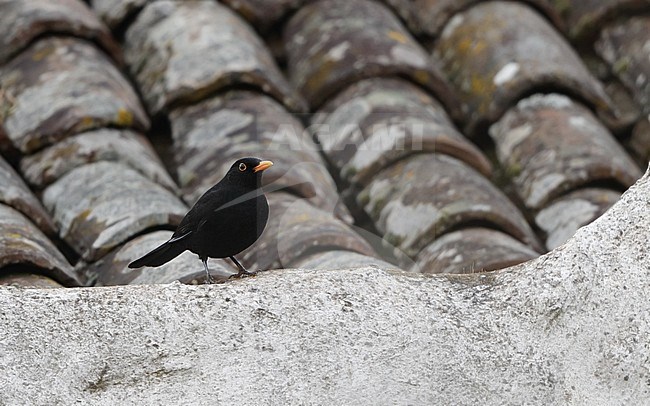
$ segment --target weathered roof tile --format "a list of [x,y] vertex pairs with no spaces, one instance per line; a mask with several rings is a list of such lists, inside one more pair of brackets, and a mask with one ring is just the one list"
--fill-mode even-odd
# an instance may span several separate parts
[[452,156],[472,166],[487,177],[491,171],[491,164],[479,149],[458,132],[440,104],[426,93],[411,83],[401,79],[389,78],[373,78],[360,81],[340,93],[323,107],[312,121],[312,128],[330,162],[340,171],[340,176],[353,184],[365,185],[379,170],[398,160],[413,154],[425,152],[436,152]]
[[618,22],[604,28],[599,39],[595,45],[597,51],[610,65],[613,72],[629,89],[646,114],[650,115],[650,16],[632,18]]
[[72,267],[49,239],[24,216],[19,212],[8,206],[0,204],[0,253],[0,268],[18,265],[34,268],[40,273],[47,275],[62,284],[70,286],[79,286],[83,284],[78,275],[74,272]]
[[11,98],[0,99],[0,112],[4,110],[4,128],[13,145],[3,147],[7,149],[13,146],[25,155],[71,135],[82,131],[105,126],[125,127],[146,130],[149,126],[149,121],[135,93],[127,81],[106,56],[93,45],[83,40],[53,37],[40,40],[17,56],[0,70],[0,83]]
[[285,29],[285,41],[288,54],[288,66],[291,79],[295,85],[309,101],[312,107],[318,107],[327,99],[348,85],[363,78],[392,75],[405,77],[429,89],[445,106],[452,116],[457,116],[458,106],[456,98],[434,62],[388,9],[378,2],[366,0],[323,0],[303,7],[291,18]]
[[0,155],[0,202],[12,207],[28,217],[33,222],[46,234],[51,236],[56,235],[56,228],[50,217],[40,202],[32,193],[22,179],[6,161]]
[[438,154],[420,154],[405,159],[380,172],[376,176],[358,197],[358,204],[363,206],[387,241],[413,259],[420,251],[437,237],[452,229],[461,227],[465,224],[486,223],[509,234],[523,242],[539,249],[539,242],[523,216],[502,192],[472,168],[453,158]]
[[528,208],[537,209],[542,207],[551,199],[580,186],[598,181],[613,181],[619,184],[621,188],[626,188],[633,184],[642,175],[641,171],[608,131],[587,108],[562,95],[551,94],[549,95],[535,95],[521,101],[490,129],[490,133],[496,145],[497,156],[516,186],[517,190]]
[[122,59],[120,49],[112,38],[109,30],[94,14],[82,0],[5,0],[0,2],[0,55],[0,64],[27,47],[31,42],[46,34],[61,35],[67,35],[90,40],[95,42],[111,55],[113,59],[119,63]]
[[118,162],[137,171],[149,179],[164,186],[174,192],[177,187],[163,166],[148,140],[138,133],[128,130],[104,128],[79,134],[63,140],[32,155],[25,157],[21,160],[20,167],[22,172],[29,183],[38,188],[44,188],[75,168],[90,163],[103,161]]
[[304,102],[288,84],[280,72],[269,52],[255,32],[238,16],[226,7],[211,1],[180,2],[161,0],[148,4],[127,31],[125,42],[125,55],[130,68],[138,83],[151,113],[156,114],[176,106],[201,100],[218,90],[233,86],[249,85],[255,87],[280,101],[291,110],[302,112],[305,108]]
[[536,258],[539,254],[526,245],[508,235],[496,230],[481,228],[465,228],[441,236],[421,251],[417,261],[410,270],[425,273],[450,273],[454,274],[484,272],[509,267]]
[[375,253],[368,243],[347,224],[338,219],[331,213],[312,206],[304,200],[285,193],[276,192],[267,194],[271,215],[267,225],[260,239],[252,246],[242,253],[242,262],[247,268],[255,270],[260,269],[264,270],[284,267],[288,264],[296,262],[302,258],[320,252],[335,250],[347,250],[374,257]]
[[400,268],[397,266],[372,256],[366,255],[351,251],[341,250],[333,250],[317,253],[300,259],[287,265],[292,268],[332,270],[335,269],[351,269],[372,266],[387,270],[391,269],[396,270]]
[[139,173],[119,163],[107,162],[98,162],[79,167],[69,172],[46,189],[44,193],[44,203],[53,215],[56,223],[60,228],[60,236],[65,240],[87,261],[95,261],[112,249],[145,229],[158,226],[176,226],[187,211],[186,206],[168,190],[144,177]]
[[460,94],[467,120],[466,130],[470,136],[479,136],[483,127],[494,122],[521,97],[541,88],[561,89],[579,96],[592,106],[613,115],[609,100],[601,84],[588,71],[576,53],[554,28],[534,10],[521,3],[506,1],[492,1],[479,4],[455,16],[450,20],[435,47],[435,53],[443,63],[443,69]]
[[535,216],[535,223],[547,234],[546,245],[549,250],[556,248],[568,240],[581,227],[591,222],[600,216],[615,203],[619,200],[622,192],[599,188],[587,188],[574,191],[551,202]]
[[636,13],[650,10],[650,2],[646,0],[564,0],[550,2],[564,18],[569,37],[574,41],[579,42],[591,40],[596,36],[607,22],[617,19],[626,14],[634,15]]
[[90,0],[91,6],[98,15],[111,29],[115,29],[122,25],[122,23],[132,17],[146,5],[146,4],[152,0]]
[[[405,20],[411,31],[418,35],[425,35],[433,37],[438,37],[449,20],[455,15],[477,4],[481,3],[481,0],[383,0],[392,6],[401,17]],[[556,2],[549,0],[522,0],[544,12],[545,16],[555,24],[559,28],[563,27],[563,20],[553,6]]]

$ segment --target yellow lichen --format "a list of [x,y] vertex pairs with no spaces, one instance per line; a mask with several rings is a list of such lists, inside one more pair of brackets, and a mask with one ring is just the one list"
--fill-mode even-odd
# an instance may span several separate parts
[[131,126],[133,122],[133,114],[129,111],[124,108],[120,108],[117,113],[116,122],[117,125],[122,126]]
[[397,31],[392,30],[387,33],[388,37],[400,43],[404,44],[408,42],[408,37],[402,33]]

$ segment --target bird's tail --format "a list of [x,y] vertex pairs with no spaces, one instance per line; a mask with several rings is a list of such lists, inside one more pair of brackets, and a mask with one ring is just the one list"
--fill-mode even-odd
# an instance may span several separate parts
[[182,253],[186,249],[183,245],[170,240],[166,242],[140,258],[132,262],[127,266],[130,268],[137,268],[145,266],[157,267],[173,259]]

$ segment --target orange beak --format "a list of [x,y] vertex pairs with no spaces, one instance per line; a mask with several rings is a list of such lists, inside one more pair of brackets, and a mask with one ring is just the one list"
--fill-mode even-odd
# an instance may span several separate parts
[[263,171],[267,169],[273,165],[273,162],[269,161],[261,161],[258,165],[253,168],[253,171],[256,173],[260,171]]

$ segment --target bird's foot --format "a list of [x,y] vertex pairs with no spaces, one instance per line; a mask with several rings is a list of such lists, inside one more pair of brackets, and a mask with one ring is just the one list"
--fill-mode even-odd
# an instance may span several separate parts
[[238,278],[237,279],[246,277],[255,276],[257,273],[257,271],[249,272],[251,271],[243,270],[239,270],[240,271],[236,274],[233,274],[229,276],[229,279],[236,278]]
[[204,284],[214,284],[215,282],[211,275],[208,273],[207,272]]

